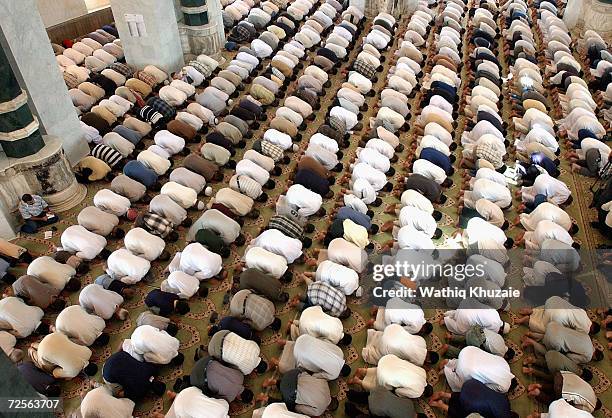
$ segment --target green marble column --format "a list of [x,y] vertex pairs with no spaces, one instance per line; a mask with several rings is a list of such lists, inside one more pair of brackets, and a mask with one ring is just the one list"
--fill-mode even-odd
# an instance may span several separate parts
[[206,4],[206,0],[181,0],[182,12],[183,10],[184,23],[188,26],[201,26],[205,25],[209,23],[207,9]]
[[20,88],[4,50],[0,47],[0,144],[7,157],[20,158],[35,154],[44,147],[44,142],[38,127],[38,123],[29,109],[27,101],[27,93]]

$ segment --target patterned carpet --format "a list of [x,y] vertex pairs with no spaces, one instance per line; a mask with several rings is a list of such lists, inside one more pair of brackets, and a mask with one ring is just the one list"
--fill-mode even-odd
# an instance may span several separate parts
[[[194,297],[190,300],[191,312],[183,317],[177,318],[180,328],[178,335],[186,361],[181,367],[162,367],[161,378],[170,388],[177,377],[188,374],[193,364],[193,355],[197,347],[208,342],[207,330],[210,314],[215,311],[224,316],[229,307],[223,304],[223,296],[231,287],[232,274],[244,251],[244,247],[232,247],[232,253],[224,262],[224,268],[228,273],[228,279],[212,289],[207,298]],[[591,180],[572,175],[567,164],[563,162],[561,179],[567,183],[576,198],[568,211],[581,228],[575,238],[584,248],[592,249],[606,239],[589,227],[589,222],[595,219],[595,212],[589,208]],[[116,320],[109,321],[107,330],[111,335],[111,341],[106,347],[94,349],[94,361],[101,367],[104,362],[134,330],[136,318],[145,308],[143,298],[150,290],[159,287],[165,263],[154,262],[152,267],[156,278],[155,283],[134,285],[138,293],[125,306],[130,312],[130,318],[122,323]],[[100,189],[107,187],[105,183],[88,185],[88,195],[80,205],[61,215],[57,233],[48,241],[43,238],[44,230],[33,236],[22,236],[15,241],[36,255],[51,254],[59,243],[59,237],[63,229],[77,223],[76,216],[82,208],[92,204],[93,195]],[[527,331],[527,327],[513,325],[507,343],[518,353],[510,365],[520,384],[510,395],[514,409],[523,417],[536,410],[546,410],[527,397],[525,387],[535,380],[522,374],[521,365],[524,354],[520,346],[520,337]],[[349,298],[352,316],[344,321],[344,327],[353,337],[352,345],[344,349],[347,362],[354,369],[364,366],[360,354],[366,338],[366,322],[370,317],[369,306],[364,299],[353,298]],[[287,188],[298,158],[292,158],[291,163],[283,167],[283,173],[275,179],[278,187],[268,192],[270,200],[256,206],[262,213],[257,220],[245,220],[243,231],[248,241],[257,234],[274,212],[274,202]],[[612,418],[612,369],[610,353],[606,350],[606,359],[590,368],[595,376],[592,383],[605,408],[595,416]],[[457,217],[457,205],[461,182],[461,170],[457,170],[452,187],[445,192],[449,198],[444,206],[437,208],[445,214],[438,226],[445,232],[440,242],[453,234]],[[296,156],[306,148],[308,139],[324,121],[326,110],[346,77],[341,71],[331,77],[332,83],[322,100],[316,119],[308,124]],[[262,335],[262,355],[267,359],[280,354],[281,350],[275,343],[283,335],[288,321],[296,317],[297,312],[287,306],[277,305],[277,314],[284,322],[279,334],[266,329]],[[81,398],[91,386],[92,382],[101,382],[100,374],[90,380],[80,376],[64,384],[65,416],[77,408]],[[392,65],[392,53],[399,44],[408,19],[402,21],[393,45],[385,54],[387,58],[374,89],[378,92],[384,88],[386,73]],[[137,405],[136,416],[148,416],[153,412],[165,412],[170,406],[169,398],[165,397],[143,402]],[[344,377],[331,383],[332,393],[340,402],[341,408],[324,416],[344,416],[342,405],[348,386]],[[403,165],[410,156],[410,145],[414,136],[412,126],[409,132],[400,134],[402,142],[408,145],[394,166],[398,172],[394,184],[401,177]],[[314,245],[305,252],[311,258],[314,250],[323,244],[317,240],[323,237],[330,219],[326,217],[315,219],[316,230],[312,235]],[[305,291],[299,273],[306,270],[305,265],[293,265],[294,281],[286,287],[291,296]],[[379,225],[395,218],[383,212],[386,204],[398,202],[395,196],[383,194],[384,205],[375,209],[374,222]],[[608,297],[604,277],[588,286],[590,297],[606,301]],[[368,132],[365,128],[351,136],[351,146],[344,151],[345,171],[354,155],[360,138]],[[434,332],[427,338],[429,350],[439,350],[444,342],[444,329],[435,324]],[[237,401],[231,405],[231,416],[248,417],[256,406],[253,402],[247,406]],[[263,375],[247,377],[246,384],[256,394],[261,391],[261,382],[276,372],[270,371]],[[428,381],[438,390],[448,389],[443,377],[438,376],[437,369],[428,370]],[[102,261],[97,259],[90,272],[81,278],[83,286],[92,282],[102,271]],[[332,186],[335,197],[324,202],[324,207],[330,212],[340,195],[341,184]],[[419,409],[430,417],[441,416],[439,411],[431,409],[424,400],[418,400]],[[364,113],[364,127],[375,111],[374,107],[378,96],[368,98],[369,111]],[[168,244],[167,249],[172,253],[181,250],[185,245],[183,228],[179,242]],[[268,121],[262,123],[254,138],[259,138],[267,128],[275,109],[268,108]],[[522,271],[514,265],[508,275],[510,282],[521,281]],[[378,250],[380,245],[392,237],[387,233],[380,233],[372,237]],[[443,316],[443,310],[427,310],[428,321],[436,322]],[[213,185],[215,191],[227,184],[232,172],[226,168],[224,181]],[[343,66],[343,70],[353,61],[360,48],[355,46]],[[465,124],[464,117],[460,115],[455,133],[458,140]],[[417,115],[421,92],[417,92],[416,97],[411,99],[413,112]],[[507,234],[515,238],[524,231],[519,227],[511,227]],[[602,350],[607,345],[603,331],[598,337],[597,344]],[[77,293],[64,296],[71,304],[78,303]],[[121,247],[121,241],[113,240],[108,247],[114,249]],[[510,311],[504,319],[512,323],[517,316]],[[234,159],[238,161],[249,145],[243,150],[238,150]],[[181,157],[174,158],[174,167],[181,166]],[[19,341],[19,346],[27,346],[33,339]],[[195,220],[200,214],[195,210],[190,212],[190,217]],[[44,319],[52,323],[55,315],[47,314]],[[517,213],[507,212],[507,219],[513,220]],[[506,99],[504,111],[508,115],[510,103]],[[146,141],[146,145],[151,144],[154,131]],[[131,227],[125,221],[122,227],[127,230]],[[198,150],[199,145],[191,145],[192,151]],[[228,61],[234,53],[225,53]],[[292,92],[295,82],[286,91]],[[146,205],[139,204],[137,208],[144,209]]]

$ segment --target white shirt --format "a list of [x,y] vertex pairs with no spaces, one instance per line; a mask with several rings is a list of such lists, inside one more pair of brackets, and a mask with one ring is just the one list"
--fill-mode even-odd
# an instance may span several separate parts
[[389,171],[390,167],[390,161],[388,157],[382,154],[376,150],[372,148],[358,148],[357,150],[358,162],[362,162],[368,164],[378,171],[385,173]]
[[287,190],[286,195],[287,201],[291,204],[298,207],[298,214],[307,217],[316,213],[322,205],[322,197],[318,194],[310,190],[299,184],[294,184]]
[[293,143],[291,137],[288,135],[275,129],[269,129],[264,133],[264,137],[263,139],[268,141],[280,147],[285,151],[292,147]]
[[380,341],[379,350],[382,355],[392,354],[402,359],[410,362],[418,366],[423,366],[427,353],[427,344],[424,338],[420,336],[411,334],[399,324],[390,324],[385,328]]
[[72,225],[63,232],[61,238],[61,245],[64,250],[73,253],[78,257],[87,260],[92,260],[107,246],[107,240],[101,236],[89,231],[80,225]]
[[103,288],[101,285],[93,283],[84,287],[79,294],[79,304],[90,313],[93,313],[106,320],[110,319],[114,314],[117,309],[123,302],[123,297],[117,293]]
[[182,253],[176,253],[180,258],[179,270],[194,276],[200,280],[200,281],[212,278],[221,272],[222,268],[222,260],[220,255],[210,251],[199,243],[191,243],[185,247]]
[[389,390],[393,390],[397,396],[411,398],[417,398],[421,396],[427,384],[427,374],[424,369],[398,357],[392,353],[384,356],[379,360],[376,372],[376,376],[378,385]]
[[80,412],[83,417],[90,417],[94,416],[100,418],[131,418],[135,404],[133,401],[127,398],[117,398],[113,396],[110,390],[105,384],[88,392],[80,403]]
[[426,322],[423,310],[417,305],[409,303],[399,298],[394,297],[388,300],[385,308],[378,311],[383,313],[383,322],[384,326],[381,328],[377,325],[376,329],[383,331],[387,325],[394,324],[401,324],[409,333],[414,334],[418,333]]
[[459,335],[464,335],[471,326],[475,325],[479,325],[493,332],[498,332],[504,324],[500,317],[498,312],[494,309],[470,309],[460,308],[456,310],[446,311],[444,321],[450,332]]
[[360,162],[352,166],[352,178],[354,182],[357,179],[362,178],[368,181],[376,191],[381,190],[385,186],[387,182],[387,178],[384,172],[380,171],[368,164]]
[[130,338],[123,341],[122,350],[127,352],[138,361],[145,361],[156,364],[168,364],[173,358],[177,356],[180,343],[178,339],[170,335],[165,331],[160,330],[150,325],[141,325],[135,329]]
[[55,323],[56,332],[59,332],[65,335],[75,342],[82,345],[88,346],[92,345],[97,338],[101,335],[106,325],[104,320],[98,316],[88,313],[84,308],[79,305],[72,305],[63,309],[56,318]]
[[329,260],[325,260],[318,265],[316,272],[316,280],[328,283],[342,290],[347,295],[353,294],[359,286],[359,274],[354,270],[345,266]]
[[302,255],[302,243],[300,240],[293,238],[287,236],[277,229],[269,229],[264,231],[250,242],[250,246],[261,247],[273,253],[284,257],[290,265],[293,262]]
[[459,392],[464,382],[470,379],[476,379],[491,389],[501,393],[507,393],[514,377],[507,362],[503,357],[488,353],[480,348],[473,346],[467,346],[460,351],[459,357],[448,362],[444,369],[448,384],[453,392]]
[[299,320],[299,329],[300,335],[307,334],[311,336],[329,341],[333,344],[337,344],[342,338],[344,334],[342,322],[340,319],[329,315],[324,312],[320,306],[311,306],[302,311]]
[[93,201],[95,206],[100,209],[118,216],[124,216],[130,208],[131,204],[129,199],[114,192],[108,189],[100,189],[94,196]]
[[253,179],[263,187],[268,181],[270,177],[270,173],[259,165],[248,159],[243,159],[238,162],[235,168],[236,175],[245,175]]
[[431,215],[434,211],[434,207],[430,200],[414,189],[410,189],[403,192],[400,199],[403,206],[415,207]]
[[185,209],[187,209],[195,205],[197,201],[197,193],[195,190],[172,181],[169,181],[163,185],[160,191],[161,194],[168,195],[174,201],[178,204]]
[[172,293],[177,295],[183,299],[188,299],[198,292],[200,284],[200,281],[195,277],[178,270],[170,273],[167,279],[161,282],[160,288],[162,291]]
[[169,418],[229,418],[229,405],[227,401],[223,399],[217,399],[206,396],[199,388],[193,386],[179,392],[174,400],[170,409],[164,417]]
[[153,261],[157,259],[165,249],[165,241],[160,237],[152,234],[142,228],[134,228],[127,232],[124,238],[124,244],[127,249],[135,255],[142,257],[150,261]]
[[181,137],[174,134],[166,130],[161,130],[155,134],[154,138],[155,144],[156,144],[167,150],[167,152],[171,155],[177,154],[183,150],[185,146],[185,140]]
[[107,260],[107,267],[106,272],[115,279],[127,284],[133,284],[139,282],[148,272],[151,266],[150,261],[146,259],[133,254],[128,250],[124,248],[121,248],[111,253]]
[[254,268],[277,279],[279,279],[286,271],[288,267],[287,261],[283,256],[275,254],[260,247],[251,247],[244,255],[246,268]]
[[12,297],[6,297],[0,300],[0,320],[7,322],[13,328],[7,331],[18,338],[25,338],[32,334],[40,324],[44,313],[41,308],[27,305],[21,298]]

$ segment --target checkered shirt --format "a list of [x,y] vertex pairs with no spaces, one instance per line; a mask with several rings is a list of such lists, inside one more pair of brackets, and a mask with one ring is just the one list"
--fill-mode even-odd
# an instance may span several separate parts
[[188,63],[188,65],[194,68],[204,76],[205,78],[209,77],[212,73],[211,69],[207,66],[196,60],[193,60]]
[[334,116],[330,116],[329,120],[329,124],[330,126],[344,135],[347,131],[346,124],[344,120]]
[[474,154],[477,159],[483,159],[488,161],[497,169],[503,166],[503,157],[499,150],[495,147],[486,143],[476,145]]
[[331,315],[337,317],[343,313],[347,309],[346,298],[342,291],[325,282],[314,282],[308,286],[307,293],[308,299],[312,305],[319,306]]
[[303,235],[303,229],[301,225],[292,219],[286,216],[278,215],[274,215],[270,220],[268,224],[269,228],[276,229],[280,231],[287,236],[297,239],[301,239]]
[[147,101],[147,105],[152,107],[158,112],[162,115],[165,121],[169,121],[176,117],[177,112],[175,108],[160,98],[158,97],[152,97]]
[[[273,322],[275,317],[275,307],[273,303],[265,298],[251,292],[244,300],[243,310],[242,313],[245,318],[248,318],[256,330],[263,330]],[[237,313],[232,310],[232,314]]]
[[261,140],[261,153],[271,158],[276,162],[280,161],[284,157],[284,153],[282,148],[266,140]]
[[121,63],[114,63],[109,66],[109,68],[123,75],[127,78],[131,78],[133,76],[134,72],[134,68],[133,68],[128,65]]
[[369,79],[371,79],[375,76],[376,72],[376,68],[373,65],[362,59],[357,59],[353,66],[353,69],[361,74],[365,77]]
[[138,225],[143,227],[151,233],[159,236],[165,238],[169,233],[173,231],[173,224],[167,219],[159,215],[149,212],[142,216],[142,225]]
[[138,71],[138,72],[134,74],[135,78],[139,79],[153,88],[157,85],[157,81],[155,77],[152,75],[144,71]]
[[247,28],[242,25],[239,25],[233,28],[232,39],[237,42],[243,42],[249,40],[251,35],[250,32]]

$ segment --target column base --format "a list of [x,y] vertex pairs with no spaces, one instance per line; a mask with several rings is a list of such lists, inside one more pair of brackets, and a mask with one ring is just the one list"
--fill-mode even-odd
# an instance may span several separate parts
[[20,159],[10,158],[3,159],[0,163],[0,219],[4,218],[7,222],[0,232],[3,238],[9,239],[15,236],[21,222],[18,207],[22,194],[40,194],[48,203],[53,211],[60,212],[68,210],[81,203],[87,194],[87,190],[85,186],[78,184],[62,148],[62,142],[58,137],[44,136],[45,146],[37,153]]

